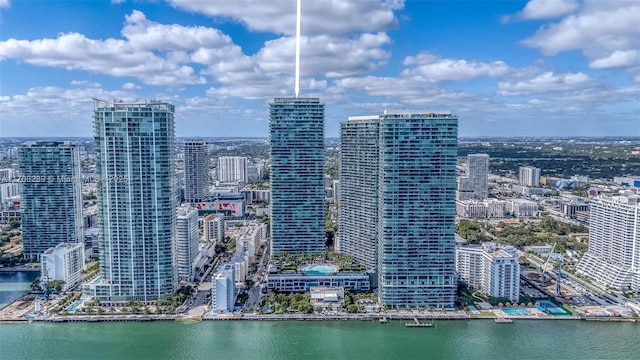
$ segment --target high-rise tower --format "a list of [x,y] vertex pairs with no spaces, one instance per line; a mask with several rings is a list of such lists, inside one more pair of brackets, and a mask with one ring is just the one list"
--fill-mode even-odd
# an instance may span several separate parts
[[276,256],[283,253],[322,252],[325,247],[324,206],[324,106],[317,98],[276,98],[269,106],[271,154],[271,254]]
[[209,192],[208,160],[206,150],[206,142],[202,141],[186,141],[184,147],[184,161],[185,193],[185,202],[193,204],[205,201],[208,197]]
[[153,301],[170,296],[177,289],[176,250],[175,238],[176,224],[176,208],[174,200],[174,106],[168,103],[153,101],[146,103],[112,103],[95,99],[94,122],[96,160],[96,175],[101,181],[97,183],[98,195],[98,219],[101,281],[90,285],[89,295],[95,296],[106,302],[120,302],[132,300]]
[[340,141],[340,186],[339,195],[340,203],[338,235],[339,241],[338,251],[352,256],[372,273],[377,271],[377,223],[378,217],[377,204],[379,153],[378,137],[380,116],[358,116],[349,117],[348,121],[341,124]]
[[240,181],[245,184],[247,183],[248,169],[248,160],[246,157],[230,156],[224,156],[218,158],[218,180],[226,182],[231,182]]
[[635,195],[612,196],[602,195],[592,199],[590,207],[590,222],[588,251],[584,254],[577,268],[577,272],[587,275],[603,285],[613,288],[624,290],[630,289],[636,291],[640,290],[640,197]]
[[465,200],[476,199],[481,200],[488,197],[488,184],[489,162],[489,154],[469,154],[467,157],[467,176],[459,177],[458,181],[457,200]]
[[74,243],[83,242],[82,191],[79,150],[75,144],[68,142],[46,141],[24,143],[18,150],[18,162],[20,174],[21,214],[21,221],[23,233],[24,256],[33,259],[39,259],[40,255],[50,248],[62,243]]
[[379,134],[378,209],[378,287],[380,303],[391,306],[453,307],[456,294],[457,280],[455,272],[455,249],[454,245],[457,138],[458,117],[448,113],[386,113],[380,116]]

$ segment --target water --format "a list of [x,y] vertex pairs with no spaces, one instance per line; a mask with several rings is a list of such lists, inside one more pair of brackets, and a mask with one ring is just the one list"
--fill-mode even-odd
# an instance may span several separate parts
[[636,340],[640,332],[640,323],[604,323],[568,320],[517,320],[512,324],[497,324],[492,320],[435,321],[437,328],[406,328],[403,321],[393,321],[388,324],[369,321],[208,321],[197,323],[164,322],[80,323],[56,323],[0,324],[0,349],[3,359],[196,359],[391,359],[499,359],[503,358],[544,359],[635,359],[640,352],[640,343]]
[[526,309],[503,309],[501,310],[507,314],[524,315],[529,314],[529,311]]
[[30,284],[35,278],[39,276],[39,272],[0,272],[0,308],[11,302],[30,291]]
[[327,265],[313,265],[302,270],[307,274],[310,275],[330,275],[338,271],[335,267]]

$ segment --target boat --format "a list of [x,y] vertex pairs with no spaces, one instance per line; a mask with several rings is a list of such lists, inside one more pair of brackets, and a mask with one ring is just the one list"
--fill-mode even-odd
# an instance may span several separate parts
[[388,322],[387,318],[385,317],[383,317],[379,319],[379,323],[387,324]]
[[500,317],[498,317],[493,320],[497,323],[505,323],[503,324],[509,323],[513,323],[513,320],[508,318]]

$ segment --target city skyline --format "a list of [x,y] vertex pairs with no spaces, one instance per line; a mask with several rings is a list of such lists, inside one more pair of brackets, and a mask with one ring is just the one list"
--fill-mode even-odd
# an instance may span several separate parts
[[[301,96],[321,97],[326,104],[326,135],[338,137],[339,124],[348,117],[380,112],[385,109],[408,110],[451,110],[460,116],[460,136],[530,136],[640,135],[637,119],[640,114],[638,52],[640,5],[631,1],[555,1],[536,0],[467,2],[451,1],[341,1],[328,5],[315,1],[303,1]],[[244,136],[265,137],[268,133],[267,103],[275,96],[293,96],[295,0],[257,6],[239,0],[232,6],[218,2],[173,1],[156,3],[102,2],[69,2],[63,3],[0,1],[0,65],[3,79],[0,95],[2,136],[91,136],[91,97],[132,101],[155,98],[176,104],[176,132],[178,136]]]

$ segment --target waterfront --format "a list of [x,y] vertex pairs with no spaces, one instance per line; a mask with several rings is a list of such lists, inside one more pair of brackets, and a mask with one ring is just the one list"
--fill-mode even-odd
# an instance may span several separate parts
[[19,271],[15,272],[0,272],[0,309],[6,305],[12,302],[21,296],[29,292],[31,283],[35,278],[39,276],[39,272],[34,272]]
[[0,346],[3,358],[10,359],[145,359],[181,359],[192,358],[235,359],[372,359],[482,359],[509,358],[538,359],[622,359],[640,353],[640,345],[637,341],[640,323],[607,323],[576,321],[516,321],[512,324],[496,324],[491,320],[468,321],[435,321],[436,328],[406,328],[403,321],[396,321],[386,324],[370,321],[229,321],[189,323],[174,322],[80,323],[46,323],[0,324]]

